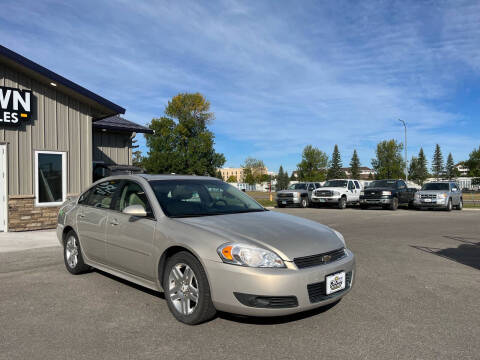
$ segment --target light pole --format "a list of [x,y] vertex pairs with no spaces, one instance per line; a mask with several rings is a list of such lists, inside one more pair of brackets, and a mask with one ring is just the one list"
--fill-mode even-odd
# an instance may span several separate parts
[[403,124],[405,132],[405,170],[405,175],[406,183],[408,180],[408,165],[407,148],[407,126],[405,121],[400,119],[397,120],[399,121]]

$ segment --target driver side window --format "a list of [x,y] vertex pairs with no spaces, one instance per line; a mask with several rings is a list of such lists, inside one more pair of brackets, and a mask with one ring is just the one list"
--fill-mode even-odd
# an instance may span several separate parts
[[309,184],[308,189],[308,191],[313,191],[315,188],[313,184]]
[[354,190],[355,188],[355,187],[352,181],[349,181],[348,184],[348,189],[350,190]]
[[115,205],[115,209],[121,212],[127,207],[133,205],[140,205],[144,208],[147,213],[147,217],[153,218],[153,212],[148,200],[147,196],[144,191],[142,187],[138,184],[130,181],[126,182],[120,194],[119,199],[118,198]]

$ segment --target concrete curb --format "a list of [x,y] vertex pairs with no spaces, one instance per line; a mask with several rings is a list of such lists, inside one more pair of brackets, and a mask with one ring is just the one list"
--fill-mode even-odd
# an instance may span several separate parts
[[60,246],[56,236],[56,230],[41,230],[39,231],[11,232],[0,233],[0,253],[21,251],[39,248]]

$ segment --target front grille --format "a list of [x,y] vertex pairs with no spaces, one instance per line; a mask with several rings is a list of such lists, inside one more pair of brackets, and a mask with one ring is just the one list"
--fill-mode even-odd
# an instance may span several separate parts
[[351,287],[352,279],[352,271],[346,273],[346,284],[345,289],[336,292],[328,295],[326,293],[326,285],[325,281],[317,283],[307,285],[308,295],[309,293],[309,299],[311,303],[314,303],[326,300],[340,295],[345,292]]
[[295,258],[293,260],[295,264],[299,269],[322,265],[330,263],[339,260],[345,256],[345,252],[343,248],[325,253],[303,257]]
[[262,296],[240,293],[234,292],[235,296],[239,302],[246,306],[252,307],[263,308],[290,308],[298,306],[298,301],[296,296]]
[[421,199],[436,199],[437,195],[436,197],[436,194],[422,194],[420,195]]
[[382,192],[380,191],[369,190],[365,190],[364,193],[364,198],[376,198],[382,195]]
[[333,196],[333,192],[329,190],[317,190],[315,193],[316,196],[325,197],[329,197]]
[[278,196],[276,197],[281,198],[289,198],[293,197],[293,193],[280,193],[276,195]]

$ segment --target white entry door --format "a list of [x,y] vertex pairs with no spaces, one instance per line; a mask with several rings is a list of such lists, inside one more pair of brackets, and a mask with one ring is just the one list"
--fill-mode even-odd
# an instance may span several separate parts
[[7,231],[7,200],[8,196],[7,191],[7,163],[6,159],[7,153],[7,149],[6,145],[0,145],[0,231],[3,232]]

